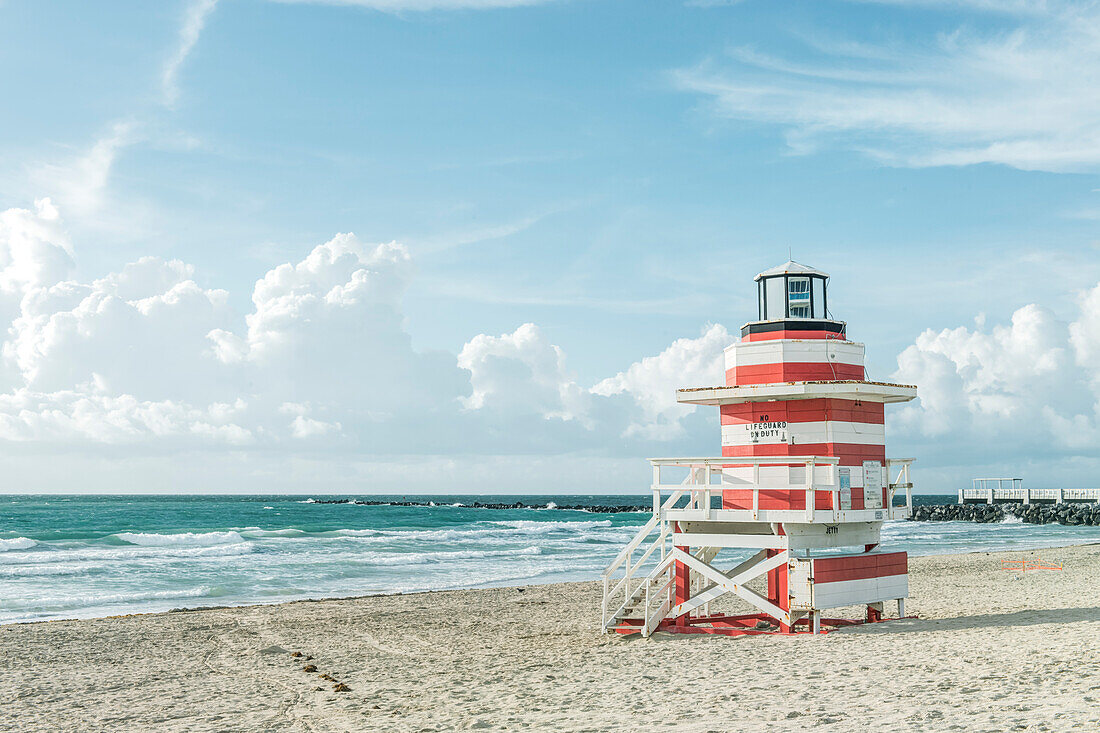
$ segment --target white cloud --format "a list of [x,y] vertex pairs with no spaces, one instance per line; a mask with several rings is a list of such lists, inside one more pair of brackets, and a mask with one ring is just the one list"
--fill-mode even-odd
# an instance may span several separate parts
[[340,423],[328,423],[299,415],[294,418],[291,424],[291,432],[295,438],[303,439],[321,436],[334,432],[339,432],[341,428]]
[[565,367],[565,355],[559,347],[551,343],[534,323],[525,323],[512,332],[495,337],[482,333],[465,344],[459,354],[457,362],[460,367],[469,371],[472,394],[461,399],[465,408],[477,410],[485,409],[500,413],[532,413],[548,419],[585,420],[588,407],[587,393],[571,378]]
[[0,213],[0,293],[18,299],[29,289],[55,283],[69,275],[73,266],[72,247],[61,224],[59,212],[49,198],[35,200],[35,210],[12,208]]
[[141,396],[200,397],[204,388],[217,383],[214,359],[203,354],[209,350],[206,334],[214,327],[228,323],[225,291],[203,289],[190,279],[190,268],[177,261],[167,262],[154,258],[145,258],[89,285],[69,280],[29,290],[21,301],[19,314],[13,321],[3,348],[4,357],[18,368],[26,387],[47,392],[66,389],[89,380],[95,374],[113,389],[132,392]]
[[[451,354],[414,351],[400,305],[413,270],[407,250],[398,243],[364,244],[352,234],[341,234],[314,249],[302,261],[276,266],[256,283],[252,298],[254,310],[246,316],[244,334],[223,327],[210,330],[207,339],[221,364],[233,367],[252,388],[284,403],[306,403],[319,414],[340,416],[324,421],[338,423],[355,435],[355,425],[372,436],[364,439],[377,451],[381,444],[413,439],[427,415],[457,412],[457,398],[468,390],[468,381]],[[380,435],[378,426],[389,423],[402,426]]]
[[452,431],[468,384],[453,355],[415,352],[404,328],[400,302],[411,271],[408,253],[397,243],[366,245],[347,233],[317,247],[300,261],[275,267],[257,282],[243,335],[237,336],[227,292],[198,285],[192,265],[148,256],[89,283],[71,279],[71,253],[57,210],[46,200],[33,212],[15,209],[0,213],[0,289],[10,291],[10,324],[2,350],[10,391],[0,409],[7,426],[0,439],[62,443],[67,430],[77,447],[89,441],[144,446],[151,451],[182,435],[210,443],[270,449],[283,441],[349,434],[363,452],[406,450],[424,434],[425,421],[437,419]]
[[697,386],[712,386],[725,384],[723,352],[734,340],[723,325],[711,324],[698,339],[680,338],[658,355],[644,358],[633,364],[625,371],[601,381],[592,388],[592,393],[603,396],[626,394],[633,398],[639,412],[623,435],[659,440],[682,436],[684,432],[682,418],[695,411],[694,407],[676,403],[675,390],[680,387]]
[[180,27],[177,45],[173,53],[165,63],[162,69],[161,80],[162,102],[169,107],[174,107],[179,97],[179,90],[177,80],[180,69],[194,48],[209,16],[216,7],[218,0],[193,0],[186,9],[183,22]]
[[1048,460],[1085,455],[1100,448],[1100,368],[1094,358],[1100,327],[1094,308],[1100,301],[1100,284],[1082,296],[1082,312],[1071,324],[1059,320],[1048,310],[1032,303],[1015,311],[1009,324],[924,332],[898,356],[897,381],[918,385],[919,399],[891,416],[891,425],[903,439],[922,440],[929,455],[924,459],[933,465],[969,455],[969,464],[991,461]]
[[1091,80],[1100,70],[1100,11],[1095,4],[1057,4],[1049,12],[1014,15],[1015,28],[979,33],[967,27],[953,28],[919,44],[858,40],[809,44],[807,61],[799,63],[744,47],[731,49],[725,60],[712,60],[674,74],[680,88],[708,96],[717,115],[736,120],[776,124],[785,129],[792,152],[805,152],[831,145],[862,151],[889,164],[912,166],[961,165],[996,162],[1028,170],[1091,171],[1100,166],[1100,99],[1093,93]]
[[304,326],[317,321],[339,321],[348,313],[370,310],[373,316],[368,319],[349,318],[343,325],[356,329],[401,329],[398,302],[406,286],[410,271],[410,258],[405,248],[394,242],[367,247],[352,234],[340,234],[316,248],[298,264],[283,264],[271,270],[256,284],[252,299],[256,309],[247,318],[247,335],[243,340],[222,331],[211,333],[210,338],[218,348],[219,356],[225,361],[246,359],[260,363],[286,357],[288,353],[301,350],[316,330]]
[[1081,310],[1079,317],[1069,326],[1070,339],[1079,367],[1093,370],[1094,378],[1100,379],[1100,284],[1085,293],[1080,302]]
[[23,389],[0,395],[0,440],[22,443],[27,442],[43,443],[67,450],[95,444],[122,445],[155,441],[161,450],[170,451],[202,445],[245,447],[255,440],[251,431],[231,420],[244,407],[242,402],[233,410],[222,404],[201,408],[180,402],[140,400],[129,394],[108,395],[98,393],[93,385],[83,385],[75,389],[46,393]]

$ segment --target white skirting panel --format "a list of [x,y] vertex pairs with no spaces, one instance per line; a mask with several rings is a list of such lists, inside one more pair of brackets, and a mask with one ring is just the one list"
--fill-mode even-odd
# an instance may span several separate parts
[[737,367],[756,366],[785,363],[831,363],[863,366],[865,346],[860,343],[820,339],[808,339],[804,340],[777,340],[735,343],[725,350],[725,362],[727,370]]
[[760,428],[753,426],[760,424],[746,423],[729,424],[721,426],[723,446],[739,446],[780,442],[771,438],[772,432],[788,439],[783,441],[793,445],[805,444],[838,443],[869,445],[885,445],[885,426],[881,424],[839,421],[814,421],[802,423],[784,423],[782,428],[769,430],[764,438],[752,439],[760,434]]
[[908,597],[908,574],[823,583],[814,583],[812,587],[812,606],[817,609],[832,608],[850,605],[857,605]]

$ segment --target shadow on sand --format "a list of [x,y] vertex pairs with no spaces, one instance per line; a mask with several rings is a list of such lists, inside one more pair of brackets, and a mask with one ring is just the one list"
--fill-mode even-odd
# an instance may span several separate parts
[[978,628],[1005,627],[1020,627],[1047,624],[1061,624],[1088,621],[1100,621],[1100,607],[1083,607],[1054,609],[1029,610],[1000,614],[988,614],[939,619],[902,619],[845,628],[831,633],[860,634],[886,634],[937,631],[947,631]]

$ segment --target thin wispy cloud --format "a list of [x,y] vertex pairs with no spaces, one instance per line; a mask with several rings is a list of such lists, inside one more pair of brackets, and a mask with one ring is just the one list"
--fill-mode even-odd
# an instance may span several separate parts
[[31,182],[39,190],[49,191],[52,196],[77,215],[91,214],[101,208],[105,198],[111,172],[120,151],[137,139],[138,125],[129,119],[116,122],[85,151],[63,162],[38,165],[30,171]]
[[195,0],[187,8],[179,32],[178,42],[174,52],[166,62],[162,70],[161,81],[162,102],[168,107],[174,107],[180,97],[177,79],[180,69],[194,48],[205,26],[206,21],[217,5],[218,0]]
[[1040,16],[1020,15],[1014,28],[981,33],[961,28],[920,41],[897,44],[856,37],[833,45],[807,43],[799,61],[747,47],[734,47],[722,56],[674,73],[678,88],[706,96],[714,115],[736,121],[774,124],[783,128],[792,153],[806,153],[829,147],[857,150],[889,164],[914,167],[998,163],[1028,170],[1088,171],[1100,168],[1100,101],[1092,81],[1100,71],[1100,8],[1094,3],[1063,8]]
[[1009,13],[1037,14],[1046,12],[1053,8],[1065,4],[1056,0],[1049,2],[1045,0],[850,0],[859,3],[919,7],[923,6],[930,7],[968,7],[985,11]]
[[273,0],[282,3],[299,3],[354,6],[388,12],[446,10],[471,9],[488,9],[527,6],[547,3],[554,0]]

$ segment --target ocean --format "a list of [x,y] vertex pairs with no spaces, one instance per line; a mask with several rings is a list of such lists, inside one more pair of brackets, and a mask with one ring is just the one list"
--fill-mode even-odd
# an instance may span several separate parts
[[[586,511],[555,509],[556,505],[603,506],[646,502],[646,496],[392,496],[394,500],[432,501],[436,506],[388,506],[317,503],[323,496],[0,496],[0,623],[95,617],[190,607],[268,603],[300,599],[594,579],[648,518],[648,513],[599,514]],[[960,522],[889,522],[883,530],[884,545],[916,555],[1031,548],[1100,541],[1100,527],[1029,525],[1018,521],[987,524]],[[481,509],[468,506],[476,502],[538,504],[540,509]],[[915,496],[919,503],[952,503],[956,496]],[[387,500],[374,494],[363,500]]]

